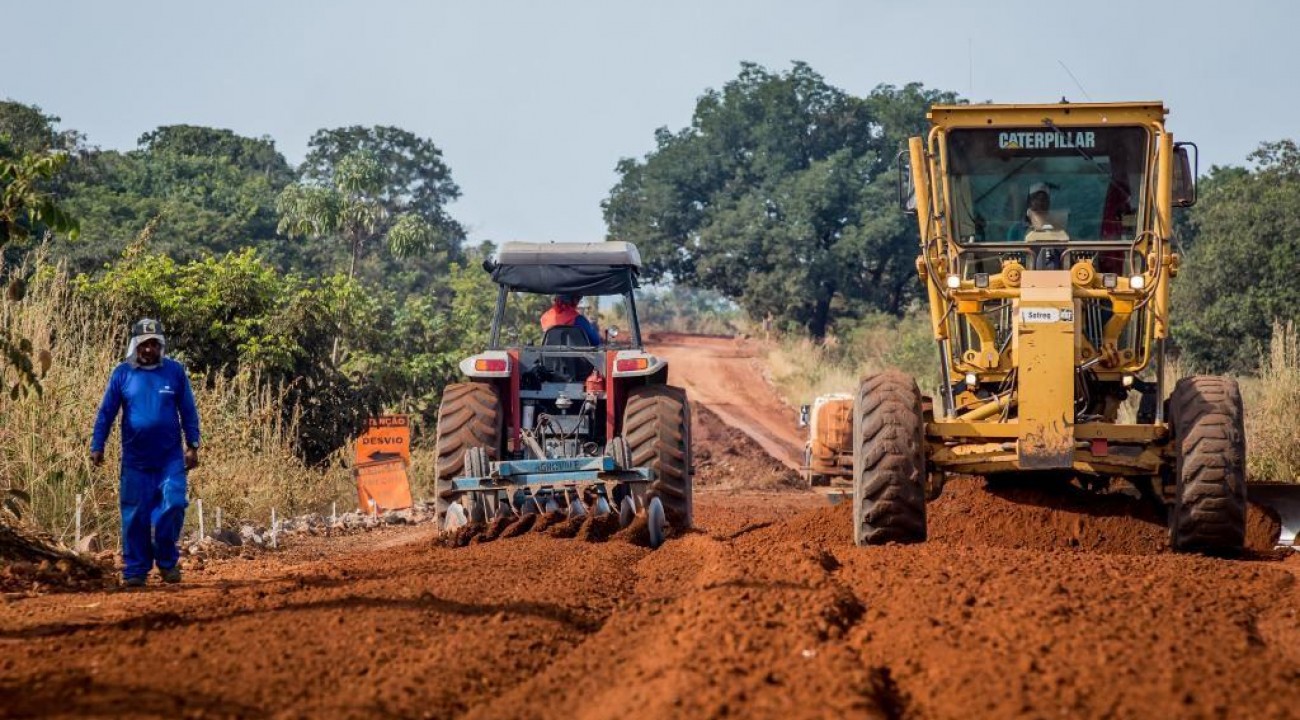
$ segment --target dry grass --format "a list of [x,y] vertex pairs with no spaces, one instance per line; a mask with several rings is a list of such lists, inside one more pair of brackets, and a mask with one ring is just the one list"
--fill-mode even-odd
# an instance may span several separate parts
[[828,336],[821,344],[806,338],[782,338],[770,343],[765,358],[770,380],[792,406],[811,403],[817,396],[832,393],[853,393],[863,375],[893,367],[903,369],[914,376],[923,392],[932,394],[937,386],[937,347],[930,336],[928,317],[918,312],[901,318],[885,315],[868,317],[844,336]]
[[[39,394],[0,398],[0,493],[15,487],[31,496],[24,517],[66,543],[72,543],[76,495],[83,494],[83,533],[95,532],[106,546],[115,546],[118,535],[117,477],[119,450],[116,429],[107,447],[105,467],[96,470],[88,461],[89,436],[103,388],[125,345],[126,322],[77,298],[63,272],[46,267],[38,274],[23,302],[6,302],[0,310],[0,325],[14,335],[31,339],[36,350],[49,349],[53,362]],[[338,462],[325,472],[305,467],[289,450],[295,428],[281,419],[279,394],[246,374],[230,379],[193,379],[204,439],[200,467],[190,473],[190,499],[203,498],[207,514],[219,506],[230,521],[245,518],[265,523],[272,506],[285,513],[327,509],[334,499],[349,508],[355,497],[349,474]]]
[[1248,455],[1248,473],[1251,480],[1300,483],[1300,332],[1293,322],[1286,325],[1275,324],[1268,356],[1262,362],[1259,377],[1242,379],[1242,383],[1246,412],[1245,419]]

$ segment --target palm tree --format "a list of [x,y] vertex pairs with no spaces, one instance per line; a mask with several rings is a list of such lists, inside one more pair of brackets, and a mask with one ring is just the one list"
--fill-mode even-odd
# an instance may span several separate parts
[[[338,238],[347,243],[350,253],[348,279],[354,280],[359,257],[368,243],[383,239],[395,257],[406,258],[424,252],[434,244],[438,235],[434,227],[419,215],[404,212],[392,218],[381,200],[385,180],[383,168],[370,152],[355,152],[342,158],[328,184],[298,183],[286,187],[277,198],[276,208],[280,218],[277,231],[292,237],[303,237],[317,239]],[[339,339],[335,336],[331,362],[338,363]]]

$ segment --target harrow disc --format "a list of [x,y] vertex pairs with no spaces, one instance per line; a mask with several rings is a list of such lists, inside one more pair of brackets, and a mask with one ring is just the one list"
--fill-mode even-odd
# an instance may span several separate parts
[[619,523],[621,528],[625,528],[629,526],[635,518],[636,513],[635,504],[633,499],[630,495],[624,497],[620,505],[619,516]]
[[443,531],[454,532],[469,523],[463,506],[458,502],[451,502],[445,513]]
[[660,498],[656,496],[650,500],[646,514],[650,548],[655,549],[661,546],[665,538],[665,530],[667,523],[664,508]]

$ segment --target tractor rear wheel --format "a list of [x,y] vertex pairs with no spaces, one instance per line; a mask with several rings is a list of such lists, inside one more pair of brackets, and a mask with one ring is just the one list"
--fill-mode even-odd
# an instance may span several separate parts
[[1175,551],[1215,554],[1236,554],[1244,548],[1246,515],[1246,461],[1242,398],[1237,382],[1226,377],[1193,376],[1177,381],[1169,405],[1176,451],[1174,502],[1169,520],[1171,544]]
[[854,539],[857,545],[876,545],[892,542],[920,542],[926,539],[925,483],[927,472],[925,459],[924,422],[919,389],[911,377],[897,369],[864,377],[855,396],[853,433]]
[[466,452],[474,448],[482,448],[492,460],[499,456],[503,416],[502,405],[496,388],[490,385],[470,382],[450,384],[445,388],[438,414],[436,437],[436,502],[438,517],[443,517],[449,504],[457,498],[451,488],[451,480],[464,474]]
[[649,488],[648,497],[659,497],[672,526],[679,530],[689,529],[693,522],[693,497],[690,406],[684,389],[666,385],[647,385],[634,388],[629,392],[623,416],[622,435],[626,442],[631,467],[648,467],[654,471],[654,479]]

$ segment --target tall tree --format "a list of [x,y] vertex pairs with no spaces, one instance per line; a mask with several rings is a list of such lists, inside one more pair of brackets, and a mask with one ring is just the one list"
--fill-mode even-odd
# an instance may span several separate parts
[[803,326],[815,337],[824,336],[835,315],[855,315],[875,308],[899,314],[915,291],[913,264],[917,244],[915,228],[893,209],[891,164],[901,139],[923,127],[925,107],[936,102],[956,102],[957,96],[911,84],[901,89],[882,85],[866,98],[857,98],[831,86],[805,63],[795,63],[787,73],[776,73],[747,62],[737,78],[719,90],[708,90],[697,102],[691,125],[677,132],[657,130],[656,148],[641,160],[624,159],[616,167],[621,179],[603,205],[610,237],[637,242],[647,257],[647,277],[717,290],[753,315],[771,315]]
[[[0,137],[0,259],[7,245],[25,243],[34,236],[60,232],[75,236],[78,231],[78,222],[59,203],[56,197],[46,186],[66,166],[67,154],[41,151],[16,153],[5,137]],[[6,327],[0,327],[0,381],[8,380],[10,368],[17,374],[16,381],[4,389],[15,399],[20,392],[30,389],[40,390],[39,378],[49,367],[48,351],[37,353],[30,338],[13,336]],[[20,302],[24,294],[24,280],[17,275],[7,278],[0,272],[0,280],[5,280],[7,285],[1,303]]]
[[[277,200],[277,210],[280,216],[279,231],[289,236],[317,239],[340,238],[349,249],[348,280],[355,278],[359,259],[366,246],[380,240],[396,258],[406,258],[424,252],[435,245],[439,232],[418,214],[408,212],[392,217],[383,197],[386,187],[382,165],[367,151],[357,151],[341,159],[330,175],[328,184],[307,182],[291,185],[284,190]],[[337,336],[330,356],[337,362],[340,346]]]
[[446,205],[460,196],[460,189],[452,179],[450,169],[443,160],[441,150],[431,141],[399,128],[387,126],[352,126],[318,130],[309,141],[309,151],[301,168],[304,179],[330,185],[335,175],[341,170],[345,159],[358,153],[368,154],[377,165],[376,199],[393,219],[409,214],[418,216],[440,231],[443,236],[459,245],[464,235],[464,229],[446,212]]
[[291,185],[280,194],[276,205],[280,218],[278,230],[290,236],[322,239],[340,237],[349,250],[348,279],[355,277],[359,258],[366,245],[381,239],[396,257],[406,258],[429,249],[437,240],[437,231],[420,215],[408,212],[393,216],[384,200],[386,186],[382,167],[373,155],[364,151],[358,151],[341,159],[330,175],[328,183],[308,182]]
[[276,148],[273,140],[267,136],[252,138],[239,135],[230,130],[190,125],[162,126],[141,136],[138,142],[140,149],[147,153],[161,155],[169,154],[183,156],[225,159],[234,167],[244,172],[263,175],[273,186],[283,187],[294,179],[294,170]]
[[74,131],[60,131],[55,129],[61,118],[47,114],[38,106],[25,104],[11,100],[0,101],[0,138],[4,138],[9,146],[11,153],[20,155],[50,151],[61,151],[70,152],[78,148],[82,142],[82,135]]
[[1173,283],[1172,331],[1182,356],[1198,369],[1213,372],[1253,372],[1267,346],[1274,322],[1300,321],[1300,274],[1297,261],[1300,256],[1300,149],[1294,140],[1265,143],[1250,156],[1254,168],[1216,167],[1201,181],[1200,199],[1184,222],[1186,254],[1177,279]]

